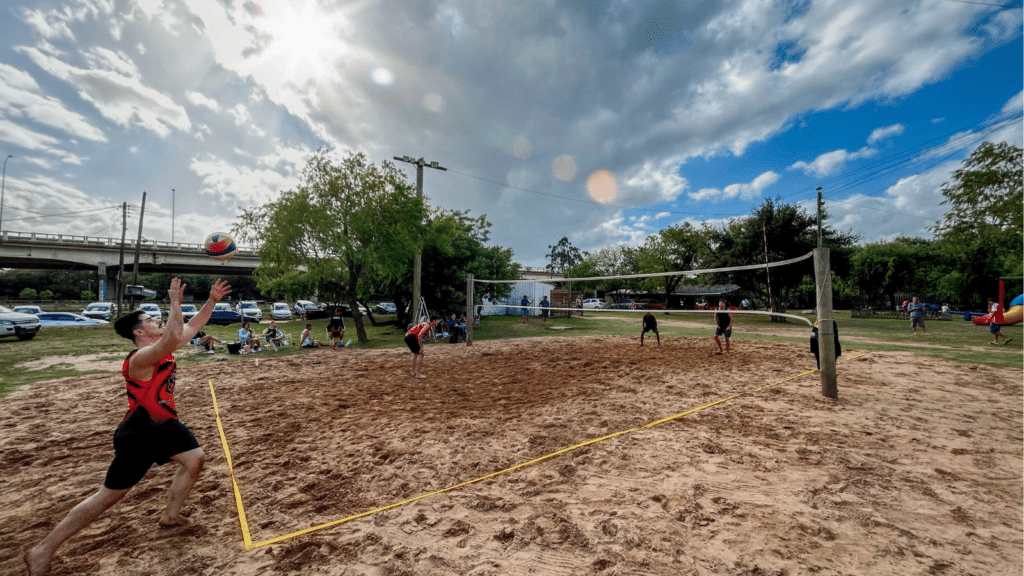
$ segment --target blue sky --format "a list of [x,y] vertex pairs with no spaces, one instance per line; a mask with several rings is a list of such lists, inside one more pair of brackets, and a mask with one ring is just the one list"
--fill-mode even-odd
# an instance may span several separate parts
[[210,232],[230,229],[241,209],[264,203],[295,187],[308,155],[319,147],[363,151],[375,164],[405,155],[437,161],[449,171],[426,170],[424,191],[434,206],[488,214],[494,243],[511,248],[524,266],[544,266],[547,247],[565,236],[577,247],[591,252],[616,244],[640,245],[646,236],[683,221],[717,223],[748,214],[768,197],[813,207],[816,186],[822,187],[832,225],[871,242],[903,235],[927,237],[942,212],[940,187],[973,149],[985,140],[1022,144],[1022,12],[1019,4],[936,0],[645,2],[602,0],[503,2],[450,1],[10,0],[0,6],[0,155],[7,157],[3,229],[118,237],[121,202],[129,202],[136,219],[143,190],[147,192],[144,238],[199,243]]

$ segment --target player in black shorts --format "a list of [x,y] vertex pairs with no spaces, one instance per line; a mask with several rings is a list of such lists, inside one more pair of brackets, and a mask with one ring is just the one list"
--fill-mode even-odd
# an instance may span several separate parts
[[642,317],[642,331],[640,339],[640,346],[643,347],[644,335],[649,331],[653,331],[657,337],[658,346],[660,346],[660,335],[658,331],[656,318],[649,311]]
[[218,280],[210,290],[210,298],[187,325],[182,322],[181,303],[185,286],[176,278],[171,281],[168,293],[170,313],[166,325],[157,317],[151,317],[139,310],[124,315],[113,323],[118,334],[133,341],[135,348],[124,361],[122,371],[126,384],[128,411],[114,433],[115,455],[100,489],[74,507],[60,523],[37,545],[24,554],[29,575],[46,574],[58,548],[124,497],[143,477],[153,464],[162,465],[173,460],[179,465],[170,486],[167,503],[157,523],[164,528],[186,524],[180,513],[185,499],[198,478],[204,463],[203,451],[189,429],[179,421],[174,401],[176,366],[173,352],[193,338],[208,321],[216,303],[231,292],[229,284]]
[[733,315],[727,311],[726,305],[726,301],[723,299],[719,301],[718,309],[719,311],[714,314],[716,326],[714,340],[717,347],[717,354],[722,354],[723,351],[720,336],[724,335],[725,341],[725,345],[724,352],[730,352],[730,340],[732,331]]

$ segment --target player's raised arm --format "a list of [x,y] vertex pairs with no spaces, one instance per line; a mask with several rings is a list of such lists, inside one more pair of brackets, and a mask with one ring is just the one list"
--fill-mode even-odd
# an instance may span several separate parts
[[157,365],[163,357],[171,353],[181,345],[183,322],[181,310],[181,302],[185,286],[177,278],[173,278],[168,290],[169,306],[169,317],[165,326],[159,318],[153,318],[143,314],[137,316],[138,321],[132,330],[138,351],[130,360],[129,370],[133,377],[147,378],[153,366]]
[[225,281],[218,279],[211,288],[209,297],[201,309],[189,322],[184,331],[184,340],[180,343],[183,344],[189,340],[205,326],[209,320],[215,305],[232,292],[229,284]]

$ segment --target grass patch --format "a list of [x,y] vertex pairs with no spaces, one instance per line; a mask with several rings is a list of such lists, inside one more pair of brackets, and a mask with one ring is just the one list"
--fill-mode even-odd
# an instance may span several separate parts
[[[850,318],[849,311],[836,311],[836,318],[844,347],[870,351],[905,352],[922,359],[933,358],[998,367],[1023,368],[1024,324],[1002,327],[1003,334],[1014,339],[1009,346],[988,346],[992,338],[987,328],[957,319],[950,321],[927,320],[928,335],[912,335],[908,320],[872,318]],[[102,360],[121,360],[131,351],[131,344],[118,336],[109,325],[89,327],[46,327],[32,340],[0,339],[0,397],[21,386],[41,381],[102,371],[78,371],[57,365],[38,370],[15,368],[18,364],[53,356],[95,355]],[[599,335],[617,335],[640,336],[640,314],[588,310],[585,317],[553,318],[545,326],[534,316],[524,325],[518,316],[486,316],[474,331],[474,341],[531,337],[569,338]],[[789,342],[807,346],[810,329],[807,324],[794,320],[774,324],[767,316],[735,315],[733,339]],[[404,348],[405,327],[397,325],[393,316],[375,316],[377,327],[364,318],[368,343],[358,343],[355,323],[347,318],[345,340],[352,339],[354,347],[375,349]],[[712,347],[713,321],[710,315],[658,313],[661,338],[705,338]],[[187,346],[176,354],[180,365],[198,364],[224,358],[234,362],[248,357],[227,355],[222,344],[215,355],[189,354]],[[305,354],[310,351],[298,348],[298,339],[307,321],[278,322],[279,328],[290,334],[293,345],[268,354],[281,355]],[[219,340],[235,341],[239,324],[228,326],[207,326],[203,330]],[[315,339],[328,342],[326,331],[327,319],[310,320]],[[702,323],[702,328],[670,326],[664,320],[679,320]],[[880,342],[843,341],[847,337],[869,338]],[[265,323],[252,326],[259,333],[269,325]],[[776,335],[754,334],[755,330],[770,330]],[[428,345],[447,345],[446,340]],[[570,327],[561,331],[551,327]]]

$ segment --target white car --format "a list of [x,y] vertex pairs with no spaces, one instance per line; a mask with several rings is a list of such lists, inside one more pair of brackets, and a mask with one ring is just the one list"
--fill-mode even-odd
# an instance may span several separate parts
[[34,315],[17,312],[0,305],[0,337],[5,336],[15,336],[20,340],[28,340],[33,338],[40,329],[41,325],[39,318]]
[[292,319],[292,313],[288,304],[283,302],[277,302],[272,305],[271,315],[274,320],[283,320],[287,321]]
[[83,311],[82,309],[81,315],[90,318],[112,321],[116,311],[116,307],[114,303],[110,302],[95,302],[88,304]]
[[258,305],[255,301],[240,301],[237,305],[235,311],[246,320],[251,321],[260,322],[262,319],[262,313]]
[[27,314],[31,314],[35,315],[39,314],[43,312],[39,306],[35,305],[21,305],[13,307],[13,311],[22,313]]
[[607,303],[604,300],[596,298],[591,298],[583,301],[583,309],[605,309],[609,307]]
[[183,322],[187,323],[196,315],[198,314],[198,310],[195,304],[182,304],[181,307]]
[[150,317],[159,319],[163,318],[161,310],[157,304],[153,303],[144,303],[139,305],[138,309],[143,311]]

